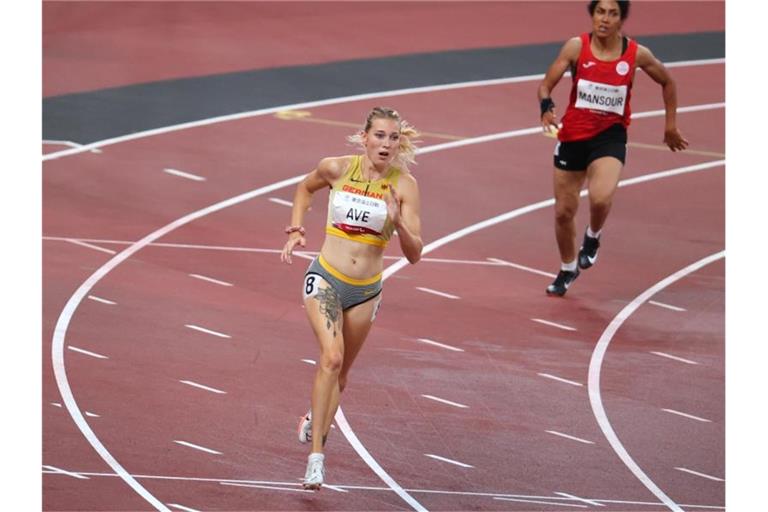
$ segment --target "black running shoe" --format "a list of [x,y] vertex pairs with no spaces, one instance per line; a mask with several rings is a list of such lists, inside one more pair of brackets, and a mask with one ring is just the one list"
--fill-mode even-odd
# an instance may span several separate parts
[[579,276],[580,272],[578,268],[574,271],[561,270],[552,284],[547,287],[546,292],[549,295],[563,296],[575,279]]
[[582,269],[587,269],[594,265],[597,259],[600,242],[599,238],[592,238],[585,233],[582,245],[578,255],[578,266]]

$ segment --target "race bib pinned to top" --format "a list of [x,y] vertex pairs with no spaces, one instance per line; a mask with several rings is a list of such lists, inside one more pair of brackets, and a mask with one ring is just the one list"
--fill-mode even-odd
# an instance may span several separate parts
[[575,108],[587,109],[595,111],[608,112],[623,115],[626,103],[628,89],[626,85],[611,85],[580,79],[577,84],[577,98],[575,104]]
[[337,228],[347,233],[364,233],[378,235],[382,233],[387,217],[387,206],[384,200],[368,196],[363,196],[337,190],[333,198],[332,207],[332,225]]

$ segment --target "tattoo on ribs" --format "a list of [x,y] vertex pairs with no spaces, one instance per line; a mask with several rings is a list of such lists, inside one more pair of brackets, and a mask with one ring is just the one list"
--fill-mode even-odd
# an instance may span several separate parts
[[340,322],[341,316],[341,302],[340,297],[334,288],[330,287],[320,289],[314,298],[319,301],[320,312],[326,319],[326,328],[329,329],[333,328],[333,336],[336,337],[337,333],[337,322]]

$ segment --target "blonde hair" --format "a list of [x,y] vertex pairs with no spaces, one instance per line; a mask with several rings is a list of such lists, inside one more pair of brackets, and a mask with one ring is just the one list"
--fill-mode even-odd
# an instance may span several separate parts
[[359,147],[364,148],[363,139],[363,134],[368,132],[372,125],[373,120],[379,118],[397,120],[400,129],[399,150],[396,162],[401,167],[407,164],[416,164],[415,159],[416,149],[415,142],[420,142],[415,139],[420,135],[417,129],[405,120],[401,118],[400,114],[394,109],[383,107],[374,107],[368,115],[363,129],[355,134],[347,137],[348,142]]

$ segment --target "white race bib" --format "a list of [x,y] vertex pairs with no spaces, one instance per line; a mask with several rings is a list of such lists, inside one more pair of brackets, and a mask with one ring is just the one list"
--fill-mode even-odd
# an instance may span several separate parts
[[626,103],[627,91],[627,85],[611,85],[579,79],[577,86],[577,96],[575,106],[577,108],[601,111],[614,113],[623,116]]
[[378,235],[382,233],[387,219],[387,208],[385,200],[338,191],[334,195],[332,205],[332,224],[343,231],[354,233],[365,233]]

